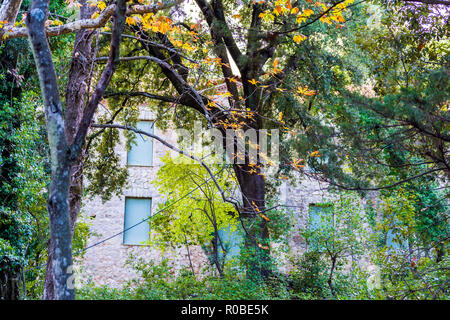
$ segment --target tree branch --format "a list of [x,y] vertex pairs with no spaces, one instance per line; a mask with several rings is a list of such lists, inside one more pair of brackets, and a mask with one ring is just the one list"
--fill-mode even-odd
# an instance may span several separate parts
[[[50,27],[45,28],[46,36],[57,36],[75,32],[79,30],[91,28],[103,28],[113,15],[116,9],[116,5],[113,4],[106,7],[96,19],[81,19],[58,26]],[[165,4],[147,5],[132,5],[126,9],[126,15],[151,13],[155,13],[160,10],[166,9],[182,3],[185,0],[174,0]],[[3,38],[0,38],[0,41],[27,36],[27,28],[17,27],[16,28],[12,28],[7,31]]]
[[117,124],[92,124],[91,127],[96,128],[113,128],[127,130],[135,132],[135,133],[144,135],[154,139],[158,141],[167,147],[173,150],[182,155],[186,156],[195,161],[201,164],[207,171],[217,188],[221,195],[224,202],[228,202],[232,204],[237,208],[239,208],[239,204],[234,200],[227,197],[222,189],[218,183],[214,175],[209,167],[200,159],[195,156],[180,149],[167,142],[167,141],[156,135],[130,126],[126,126]]
[[73,143],[71,147],[72,149],[73,157],[77,158],[82,149],[87,133],[89,127],[96,109],[102,98],[104,92],[110,81],[119,61],[120,53],[120,47],[121,35],[124,29],[125,24],[126,4],[124,0],[119,0],[117,5],[115,8],[115,14],[114,25],[111,38],[110,47],[110,54],[107,63],[93,94],[89,100],[86,107]]
[[[156,63],[162,68],[166,75],[178,91],[182,96],[180,100],[184,105],[193,107],[204,114],[210,128],[212,128],[212,121],[208,111],[205,106],[204,99],[208,99],[199,94],[197,90],[196,90],[188,84],[186,82],[180,74],[176,71],[172,65],[165,61],[156,57],[152,56],[135,56],[133,57],[122,57],[118,60],[120,61],[147,60],[152,61]],[[187,94],[194,100],[194,104],[186,100],[192,100],[190,99],[184,99],[183,96]],[[97,61],[101,61],[106,59],[106,57],[101,57],[96,59]]]

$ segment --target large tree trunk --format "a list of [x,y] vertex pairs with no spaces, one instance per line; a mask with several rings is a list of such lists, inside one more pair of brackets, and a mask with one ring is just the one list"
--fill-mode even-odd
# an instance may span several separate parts
[[47,17],[49,0],[34,0],[27,16],[26,23],[40,81],[44,104],[51,161],[51,180],[47,208],[49,216],[52,253],[51,270],[54,278],[53,299],[75,299],[74,287],[68,286],[72,271],[72,244],[69,215],[68,195],[70,180],[70,173],[73,161],[72,149],[68,146],[65,136],[63,115],[56,74],[44,29],[44,25]]
[[[95,30],[80,30],[76,35],[71,66],[68,77],[68,81],[66,91],[66,103],[65,126],[66,139],[70,145],[73,143],[83,115],[84,108],[89,92],[89,86],[92,77],[93,63],[95,56],[95,51],[92,46],[92,42]],[[71,170],[71,178],[69,192],[69,210],[71,222],[71,228],[73,232],[80,211],[83,182],[83,152],[74,163]],[[86,0],[81,0],[80,19],[87,19],[95,12],[95,7],[89,5]]]
[[[73,144],[76,133],[76,130],[79,126],[83,113],[85,103],[88,93],[91,74],[91,68],[95,53],[92,47],[92,41],[95,31],[85,29],[77,32],[75,39],[71,67],[69,71],[66,93],[65,132],[66,139],[69,144]],[[68,198],[69,200],[69,213],[71,236],[73,237],[74,230],[81,206],[83,182],[83,152],[74,162],[71,168]],[[43,298],[47,300],[52,300],[55,298],[53,289],[54,285],[54,275],[51,262],[54,257],[54,241],[50,239],[48,245],[48,256]],[[95,9],[87,4],[86,0],[82,0],[80,10],[80,19],[84,19],[90,17]]]
[[242,165],[234,164],[234,170],[241,189],[243,201],[243,209],[241,213],[241,217],[248,222],[247,226],[252,226],[246,229],[245,238],[245,247],[249,256],[249,260],[247,266],[247,275],[251,278],[259,277],[266,278],[270,275],[270,251],[268,247],[269,243],[267,221],[258,214],[258,210],[262,213],[265,209],[265,181],[263,176],[259,174],[249,173],[251,168],[247,165]]
[[41,86],[43,96],[52,168],[52,173],[49,191],[48,208],[51,236],[49,269],[53,283],[53,294],[49,285],[44,295],[56,299],[75,299],[75,292],[71,282],[73,269],[72,260],[72,230],[76,219],[71,219],[69,213],[69,190],[73,165],[77,163],[81,157],[87,133],[98,105],[113,75],[120,56],[120,42],[125,23],[126,3],[122,0],[118,0],[115,10],[115,16],[110,45],[110,52],[107,63],[92,95],[88,101],[81,117],[75,117],[79,123],[73,138],[73,143],[68,144],[62,105],[59,95],[58,83],[44,27],[48,12],[49,0],[33,0],[31,8],[27,16],[26,23],[30,41],[32,47]]
[[52,174],[48,203],[47,207],[50,221],[51,247],[52,251],[51,258],[51,272],[53,276],[53,299],[75,299],[75,292],[73,287],[69,285],[72,274],[72,239],[70,226],[68,196],[70,179],[71,162],[68,160],[62,162]]

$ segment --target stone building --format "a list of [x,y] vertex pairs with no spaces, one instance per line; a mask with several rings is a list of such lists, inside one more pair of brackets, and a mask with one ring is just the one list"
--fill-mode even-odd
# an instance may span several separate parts
[[[125,140],[122,134],[120,145],[116,151],[120,158],[121,165],[128,166],[129,174],[128,186],[123,191],[122,196],[116,196],[105,203],[98,197],[85,201],[82,210],[82,214],[92,218],[91,231],[96,235],[88,239],[88,246],[101,242],[86,251],[83,259],[79,264],[82,270],[83,279],[92,281],[96,285],[108,285],[114,287],[121,286],[128,280],[137,276],[131,267],[125,263],[131,254],[158,262],[162,259],[163,255],[160,251],[147,245],[139,244],[147,239],[150,231],[147,223],[138,223],[154,214],[158,205],[164,200],[151,183],[162,164],[160,159],[170,150],[159,142],[137,136],[137,144],[127,151],[125,147]],[[306,243],[295,230],[306,227],[310,210],[315,203],[320,203],[327,195],[325,187],[316,181],[304,180],[295,187],[286,182],[282,184],[279,190],[280,196],[280,203],[286,205],[294,215],[295,227],[290,239],[292,253],[300,254],[306,250]],[[138,128],[154,134],[175,145],[177,140],[172,131],[166,133],[153,124],[154,116],[147,108],[143,107],[140,112]],[[203,250],[199,247],[190,247],[190,257],[196,273],[209,262]],[[184,247],[172,252],[168,252],[164,254],[174,262],[176,268],[189,265],[188,251]]]

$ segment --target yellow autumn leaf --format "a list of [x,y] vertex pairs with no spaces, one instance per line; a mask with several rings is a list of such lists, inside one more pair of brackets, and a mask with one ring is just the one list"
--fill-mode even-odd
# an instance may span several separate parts
[[251,80],[248,80],[248,82],[254,85],[255,85],[259,82],[254,79]]
[[292,9],[292,5],[290,1],[288,1],[290,0],[286,1],[285,5],[287,9],[291,10]]
[[299,12],[299,8],[296,7],[290,10],[292,11],[290,13],[294,15],[298,13]]
[[297,93],[308,96],[311,96],[316,94],[316,91],[314,90],[309,90],[308,86],[303,87],[299,86],[297,89]]
[[136,25],[136,20],[132,17],[127,17],[126,20],[126,24],[131,25]]
[[297,43],[298,44],[306,39],[307,37],[303,35],[296,35],[293,37],[293,41]]
[[106,7],[107,6],[105,2],[101,1],[100,0],[97,4],[97,8],[101,9],[99,10],[104,10]]
[[280,15],[282,12],[282,7],[280,6],[276,6],[274,10],[272,11],[276,14],[274,15]]
[[275,16],[269,12],[263,12],[259,14],[259,18],[261,18],[266,22],[273,22],[275,18]]
[[159,30],[158,30],[160,33],[165,34],[170,28],[169,24],[164,22],[162,22],[159,27]]

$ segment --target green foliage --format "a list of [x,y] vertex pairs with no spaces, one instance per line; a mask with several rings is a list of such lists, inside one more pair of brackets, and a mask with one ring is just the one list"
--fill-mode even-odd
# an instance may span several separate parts
[[[376,209],[379,213],[374,226],[371,249],[368,253],[372,262],[378,269],[376,273],[377,285],[361,296],[372,299],[448,299],[448,271],[450,266],[448,256],[448,237],[449,233],[448,216],[448,205],[445,193],[433,183],[433,179],[429,177],[424,182],[420,180],[383,192],[380,196]],[[390,244],[386,243],[388,232],[392,232],[393,236]]]
[[0,73],[2,80],[0,86],[0,244],[0,271],[1,285],[9,287],[15,296],[7,298],[18,299],[19,289],[10,283],[3,283],[4,280],[22,276],[22,270],[30,266],[40,262],[40,254],[43,249],[48,234],[46,210],[46,197],[45,188],[48,181],[48,161],[46,161],[46,150],[40,113],[36,109],[38,102],[38,95],[35,90],[36,83],[32,66],[32,58],[25,39],[19,39],[0,45]]
[[[367,223],[365,219],[364,210],[361,203],[361,199],[353,193],[341,193],[323,210],[317,211],[321,221],[317,228],[303,230],[302,233],[306,240],[309,247],[330,256],[330,258],[334,256],[338,257],[355,256],[361,255],[364,246],[366,229],[364,229]],[[328,206],[331,210],[325,210]]]
[[198,276],[193,274],[190,270],[186,268],[174,273],[173,266],[167,259],[164,259],[158,264],[152,261],[144,261],[141,259],[128,261],[142,278],[133,280],[125,286],[127,288],[118,290],[113,288],[103,287],[97,288],[91,285],[84,288],[78,293],[78,299],[122,299],[157,300],[175,300],[173,299],[194,300],[267,299],[284,299],[288,297],[284,280],[274,278],[265,283],[254,283],[243,277],[232,273],[226,273],[222,278],[209,275]]
[[327,273],[328,271],[328,267],[321,258],[321,253],[310,251],[305,253],[299,258],[292,258],[293,269],[292,270],[290,276],[292,283],[291,285],[294,292],[295,297],[299,299],[322,299],[330,296],[329,289],[327,282],[328,277]]
[[377,17],[377,22],[370,25],[364,24],[359,25],[355,33],[354,44],[351,48],[354,55],[361,56],[357,65],[365,70],[365,81],[359,86],[354,81],[346,87],[338,89],[339,94],[330,108],[326,109],[328,115],[337,126],[342,141],[341,152],[348,156],[348,164],[352,176],[358,177],[356,181],[345,185],[357,188],[366,186],[365,182],[371,182],[382,186],[438,168],[448,177],[448,126],[447,121],[449,117],[448,102],[448,55],[449,51],[448,28],[443,27],[449,18],[427,5],[414,5],[401,1],[386,5],[385,1],[374,1],[365,8],[379,13],[371,15]]
[[[308,253],[298,262],[300,270],[305,269],[306,271],[301,273],[306,279],[298,278],[300,285],[310,277],[310,282],[308,286],[313,296],[324,297],[328,295],[323,287],[326,285],[329,289],[332,296],[336,297],[345,292],[345,282],[349,276],[347,271],[357,267],[353,264],[362,258],[365,249],[367,245],[367,223],[365,213],[360,198],[354,193],[342,193],[336,195],[336,198],[329,202],[326,201],[322,209],[317,211],[315,221],[311,220],[312,215],[310,211],[310,219],[308,229],[302,230],[302,234],[308,245]],[[317,273],[313,277],[307,273]]]
[[378,299],[396,299],[400,300],[409,299],[421,300],[426,299],[430,299],[434,300],[441,299],[448,300],[450,297],[448,286],[450,260],[446,256],[442,261],[438,262],[427,257],[415,258],[404,254],[394,253],[389,253],[385,250],[379,250],[374,253],[373,261],[380,267],[379,275],[381,280],[379,287],[371,291],[368,297]]
[[[198,244],[205,244],[212,240],[216,231],[229,226],[234,229],[237,222],[237,214],[232,204],[223,202],[222,196],[205,168],[197,163],[179,163],[187,159],[179,157],[172,159],[168,152],[162,160],[164,165],[160,169],[154,182],[160,194],[166,197],[166,202],[159,205],[160,209],[170,206],[151,220],[151,228],[154,232],[152,241],[163,246],[169,243],[173,245]],[[219,185],[228,197],[232,186],[227,173],[218,167],[213,165],[212,170]],[[197,188],[185,198],[178,200],[183,196]]]
[[114,150],[119,140],[119,130],[115,129],[106,129],[97,140],[95,137],[90,140],[90,147],[85,160],[85,175],[89,182],[84,191],[87,196],[100,196],[103,202],[110,200],[115,195],[121,194],[123,189],[126,185],[128,180],[128,172],[127,167],[122,167],[119,163],[120,157]]

